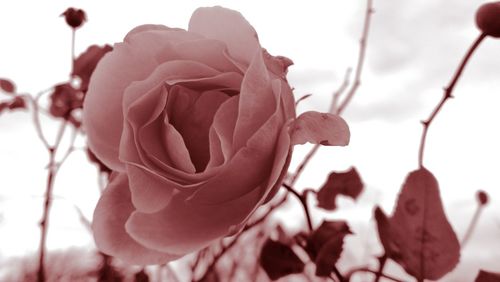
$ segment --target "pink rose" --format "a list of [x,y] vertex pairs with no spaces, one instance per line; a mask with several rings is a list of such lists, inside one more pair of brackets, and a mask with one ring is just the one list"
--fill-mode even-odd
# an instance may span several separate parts
[[96,244],[101,251],[133,264],[155,264],[167,262],[207,246],[215,240],[238,232],[255,209],[270,199],[278,189],[289,165],[293,145],[309,141],[330,145],[347,145],[350,133],[344,121],[333,115],[308,112],[296,118],[294,98],[285,77],[290,60],[283,57],[273,57],[261,48],[255,31],[238,12],[218,7],[197,9],[191,18],[188,31],[157,25],[146,25],[135,28],[100,61],[91,79],[84,105],[84,122],[90,148],[103,163],[114,171],[109,184],[98,203],[94,214],[93,227]]

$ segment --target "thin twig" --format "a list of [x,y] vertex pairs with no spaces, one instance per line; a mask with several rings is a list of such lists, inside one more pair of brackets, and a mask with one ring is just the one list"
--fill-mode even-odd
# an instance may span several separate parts
[[473,216],[465,234],[461,241],[460,245],[462,250],[468,242],[476,227],[482,211],[484,206],[485,205],[478,204],[477,208]]
[[354,78],[354,82],[346,96],[343,101],[338,108],[337,113],[340,115],[345,109],[350,102],[357,90],[361,83],[361,76],[363,68],[366,51],[367,41],[370,27],[371,17],[374,11],[373,8],[373,0],[367,0],[367,5],[365,14],[364,23],[359,49],[358,58],[355,75]]
[[55,156],[59,145],[63,136],[66,125],[66,121],[64,121],[60,127],[55,141],[54,146],[49,146],[48,150],[49,152],[49,165],[45,196],[44,206],[42,218],[40,222],[41,232],[39,251],[39,257],[37,277],[37,282],[42,282],[46,281],[44,262],[45,262],[46,244],[47,233],[49,221],[50,205],[51,207],[53,185],[57,171],[55,168]]
[[423,127],[419,150],[418,162],[420,167],[423,167],[423,162],[425,146],[426,139],[427,133],[431,123],[444,105],[447,100],[452,97],[453,90],[461,75],[467,63],[471,57],[474,52],[486,36],[486,34],[482,32],[477,38],[470,47],[466,54],[463,58],[452,79],[449,85],[444,88],[444,93],[440,101],[427,120],[422,121]]
[[310,233],[314,230],[310,213],[307,202],[307,197],[308,193],[307,193],[303,195],[299,194],[296,190],[287,184],[283,182],[282,186],[286,188],[287,191],[291,193],[298,198],[300,202],[303,207],[308,226],[309,230]]

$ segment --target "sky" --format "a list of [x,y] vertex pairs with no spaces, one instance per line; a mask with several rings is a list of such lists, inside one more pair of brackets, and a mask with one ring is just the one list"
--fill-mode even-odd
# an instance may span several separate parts
[[[347,169],[355,165],[367,187],[357,203],[341,199],[339,211],[328,215],[320,211],[315,212],[316,225],[324,217],[349,219],[359,236],[348,240],[348,244],[360,246],[376,241],[371,220],[372,207],[379,203],[389,214],[406,175],[417,167],[417,152],[422,127],[420,121],[428,116],[441,97],[443,88],[448,82],[466,50],[479,33],[474,24],[475,9],[484,1],[423,0],[412,1],[376,0],[361,85],[344,116],[351,129],[351,144],[345,148],[322,148],[296,185],[298,190],[306,188],[319,188],[330,171]],[[8,77],[17,83],[19,91],[34,94],[66,79],[70,70],[70,30],[59,16],[70,5],[87,11],[88,22],[77,32],[76,53],[84,51],[89,45],[119,42],[130,29],[143,23],[156,23],[174,27],[186,28],[191,14],[197,7],[219,5],[240,11],[257,31],[262,46],[274,55],[283,55],[295,61],[287,76],[297,98],[309,93],[314,94],[299,105],[298,112],[310,110],[327,111],[332,92],[341,84],[346,69],[355,65],[365,6],[365,1],[170,1],[20,1],[0,1],[0,77]],[[500,40],[486,39],[473,57],[455,90],[455,98],[449,101],[430,128],[426,148],[425,166],[438,178],[444,205],[449,218],[460,239],[476,206],[474,195],[479,188],[491,195],[491,203],[484,212],[474,236],[462,257],[462,265],[500,270],[500,243],[492,239],[500,237],[500,146],[500,136],[497,123],[500,119]],[[0,115],[0,259],[24,254],[37,249],[46,171],[47,155],[36,136],[28,111]],[[75,205],[90,219],[99,194],[95,168],[87,163],[85,153],[78,149],[67,161],[57,177],[48,244],[49,249],[88,245],[93,238],[81,224]],[[291,202],[282,214],[289,218],[302,218],[300,207]],[[295,167],[310,147],[306,145],[296,147],[291,169]],[[47,119],[44,123],[48,136],[54,136],[58,123]],[[449,282],[463,273],[462,268],[448,276]],[[362,255],[354,253],[343,255],[362,261]],[[78,138],[78,147],[84,147],[85,138]],[[374,247],[367,252],[377,253],[381,250]]]

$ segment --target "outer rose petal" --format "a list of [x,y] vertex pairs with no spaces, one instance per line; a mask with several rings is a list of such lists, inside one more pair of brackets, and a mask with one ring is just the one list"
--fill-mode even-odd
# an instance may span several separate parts
[[130,237],[125,230],[125,223],[134,209],[131,201],[127,178],[126,174],[114,174],[107,188],[101,197],[94,212],[92,228],[97,247],[103,252],[109,255],[115,256],[128,263],[141,265],[152,264],[161,264],[178,258],[181,256],[156,251],[147,248],[139,244]]
[[221,237],[227,235],[231,226],[236,225],[243,221],[254,208],[256,203],[262,198],[261,189],[254,189],[253,191],[235,200],[218,205],[212,205],[208,206],[200,205],[192,205],[187,202],[182,194],[175,195],[168,206],[159,212],[152,214],[134,212],[125,225],[127,232],[136,240],[141,244],[149,248],[161,251],[183,255],[196,250],[202,249]]
[[339,116],[326,113],[321,113],[310,111],[302,114],[291,124],[290,129],[291,140],[293,145],[302,144],[308,142],[316,144],[335,146],[344,146],[349,143],[350,135],[349,129],[347,123]]
[[190,21],[188,30],[202,35],[208,38],[217,39],[226,43],[230,55],[240,61],[248,65],[255,53],[260,47],[258,40],[257,34],[253,28],[239,12],[217,6],[209,8],[198,8],[193,14]]
[[237,120],[234,133],[233,148],[235,151],[244,146],[247,141],[269,118],[274,112],[279,101],[272,88],[271,81],[262,55],[262,51],[259,50],[254,53],[253,59],[242,81]]

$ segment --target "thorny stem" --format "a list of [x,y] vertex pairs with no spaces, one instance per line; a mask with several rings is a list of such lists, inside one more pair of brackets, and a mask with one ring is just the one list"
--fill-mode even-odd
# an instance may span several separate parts
[[[349,84],[349,78],[351,70],[350,67],[346,72],[343,83],[334,94],[332,100],[330,108],[330,113],[341,115],[355,94],[361,83],[361,78],[366,50],[368,36],[369,32],[371,16],[373,13],[373,0],[367,0],[367,4],[364,21],[363,31],[361,36],[354,82],[342,103],[337,107],[338,100]],[[319,149],[320,145],[316,144],[313,147],[299,165],[292,177],[291,183],[293,185],[309,162]]]
[[344,111],[346,107],[349,103],[356,92],[361,83],[361,76],[366,52],[366,48],[372,14],[374,13],[373,6],[373,0],[367,0],[367,6],[365,14],[364,24],[362,34],[360,41],[360,45],[359,49],[358,58],[355,75],[353,84],[343,101],[338,108],[337,113],[339,115]]
[[462,250],[468,242],[472,234],[476,227],[480,217],[481,213],[483,209],[484,205],[480,204],[478,204],[477,208],[473,216],[465,234],[461,241],[460,245]]
[[452,95],[454,88],[460,77],[467,63],[471,57],[474,52],[486,36],[486,34],[482,32],[477,38],[470,47],[466,54],[463,58],[452,79],[449,85],[444,88],[444,93],[440,101],[436,107],[427,120],[422,121],[423,127],[419,150],[419,154],[418,159],[419,167],[423,168],[423,163],[425,144],[428,130],[430,125],[445,103],[448,99],[453,97]]
[[307,197],[308,193],[306,193],[302,195],[300,194],[294,189],[290,186],[285,183],[283,183],[282,186],[284,187],[295,196],[298,198],[301,203],[303,207],[308,226],[310,232],[312,232],[314,230],[310,213],[307,203]]
[[37,282],[42,282],[46,281],[45,268],[44,266],[46,250],[46,242],[49,219],[50,206],[52,201],[52,194],[53,186],[57,170],[55,166],[55,157],[57,150],[65,131],[66,125],[66,121],[64,121],[60,127],[55,141],[54,146],[49,146],[48,150],[49,152],[49,158],[48,173],[45,196],[44,206],[42,218],[40,222],[41,232],[40,244],[39,249],[39,257],[37,277]]
[[[346,275],[347,281],[350,281],[351,276],[358,272],[366,272],[371,273],[376,275],[379,272],[370,269],[367,267],[360,267],[362,268],[357,268],[352,270]],[[396,282],[404,282],[404,281],[399,279],[385,274],[381,274],[381,277]]]

